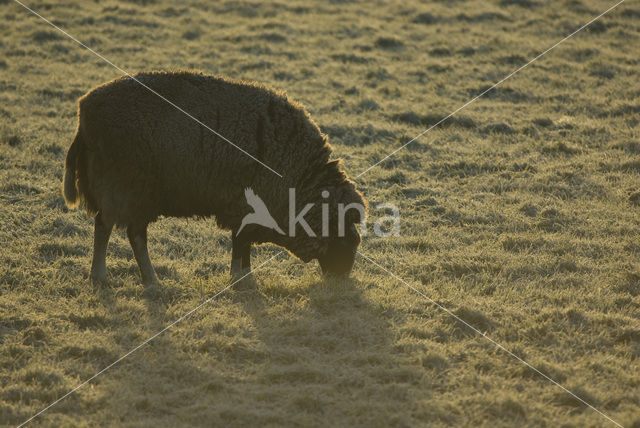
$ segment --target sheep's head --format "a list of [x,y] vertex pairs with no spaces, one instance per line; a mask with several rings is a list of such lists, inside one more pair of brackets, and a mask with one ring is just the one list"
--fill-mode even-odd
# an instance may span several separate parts
[[344,276],[350,273],[354,263],[357,248],[360,243],[361,239],[355,224],[352,224],[346,231],[344,237],[337,237],[330,240],[324,253],[318,256],[318,260],[324,276]]
[[321,252],[317,257],[324,276],[347,276],[351,271],[355,260],[356,252],[361,240],[356,223],[361,223],[365,221],[367,209],[367,204],[361,193],[357,191],[352,182],[345,182],[338,193],[338,204],[347,210],[345,212],[338,208],[337,217],[334,217],[334,223],[337,223],[337,228],[331,228],[330,236],[326,238]]
[[297,188],[295,199],[295,213],[290,213],[286,218],[291,221],[292,214],[303,212],[303,207],[309,207],[304,213],[304,221],[308,228],[303,228],[299,222],[290,228],[288,236],[279,236],[273,242],[283,246],[304,262],[317,259],[324,274],[328,276],[344,276],[349,274],[353,265],[357,248],[361,241],[357,225],[365,221],[368,208],[367,203],[363,196],[355,187],[354,183],[348,179],[341,167],[340,160],[324,163],[320,173],[310,175],[310,179]]

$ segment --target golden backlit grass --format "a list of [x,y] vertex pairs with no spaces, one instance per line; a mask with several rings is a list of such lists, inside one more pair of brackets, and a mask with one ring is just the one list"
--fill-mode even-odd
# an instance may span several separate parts
[[[400,206],[402,221],[399,237],[365,239],[360,250],[625,426],[640,426],[640,164],[639,5],[628,2],[356,181],[373,206],[386,201]],[[471,426],[604,426],[607,420],[497,348],[361,257],[350,281],[324,283],[316,267],[282,256],[256,273],[257,292],[227,292],[36,419],[42,426]],[[292,98],[303,102],[332,143],[353,177],[608,7],[611,2],[579,0],[548,2],[533,0],[423,2],[170,2],[166,1],[46,2],[37,0],[27,4],[126,70],[188,68],[262,82],[287,91]],[[87,282],[93,223],[80,212],[67,212],[60,193],[64,157],[76,129],[76,99],[91,87],[118,76],[118,72],[10,0],[0,4],[0,425],[17,425],[227,285],[230,238],[211,221],[164,219],[150,228],[150,252],[164,287],[158,300],[145,300],[129,245],[122,231],[113,235],[108,258],[112,286],[96,290]],[[254,249],[254,266],[274,254],[274,246]]]

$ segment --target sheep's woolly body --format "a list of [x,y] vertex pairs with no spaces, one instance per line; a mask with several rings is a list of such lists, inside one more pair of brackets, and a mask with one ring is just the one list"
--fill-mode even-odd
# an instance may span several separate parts
[[[80,202],[90,214],[100,213],[107,220],[121,226],[133,223],[148,223],[162,216],[215,216],[221,228],[236,229],[249,209],[243,196],[245,187],[250,187],[265,201],[274,217],[286,231],[288,219],[288,188],[296,188],[297,206],[318,199],[323,189],[332,191],[331,202],[363,201],[336,161],[328,161],[332,148],[302,106],[288,100],[284,93],[253,83],[239,82],[192,72],[151,72],[137,74],[135,78],[168,99],[282,175],[282,179],[129,77],[122,77],[95,88],[79,100],[79,130],[67,157],[64,191],[68,205]],[[305,258],[305,245],[319,246],[271,234],[266,230],[258,240],[280,243]],[[308,221],[318,226],[319,216],[310,214]]]

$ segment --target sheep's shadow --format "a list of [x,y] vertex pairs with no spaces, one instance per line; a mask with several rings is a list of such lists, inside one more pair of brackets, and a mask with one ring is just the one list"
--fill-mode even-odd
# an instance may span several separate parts
[[[84,402],[84,406],[99,406],[128,424],[161,425],[224,426],[291,425],[314,426],[338,425],[407,426],[423,422],[430,412],[430,389],[420,364],[409,359],[402,350],[395,347],[396,334],[385,310],[368,300],[364,292],[366,285],[358,280],[279,282],[258,277],[256,279],[257,289],[241,290],[232,288],[169,331],[164,332],[96,380],[102,395]],[[169,302],[141,297],[137,307],[129,297],[122,299],[117,288],[98,289],[97,299],[113,314],[111,323],[119,325],[118,334],[122,339],[120,352],[124,352],[161,330],[192,307],[180,308],[179,299]],[[136,326],[122,310],[132,305],[139,312]],[[65,412],[72,417],[82,415],[70,407]]]
[[[172,294],[166,291],[161,295],[149,296],[137,289],[134,300],[129,290],[103,284],[92,288],[96,301],[111,313],[108,325],[117,326],[115,334],[120,338],[118,349],[112,349],[92,360],[96,371],[109,368],[91,381],[91,387],[100,393],[89,393],[87,398],[81,391],[66,404],[53,409],[44,416],[55,421],[61,414],[84,422],[86,408],[101,408],[104,412],[98,412],[95,424],[114,423],[130,426],[149,425],[173,426],[188,425],[207,425],[191,419],[189,413],[184,411],[198,396],[202,389],[207,390],[212,381],[215,391],[218,380],[212,380],[209,372],[204,370],[192,361],[183,346],[183,342],[172,337],[177,329],[171,324],[182,314],[181,310],[175,311],[176,300],[172,300]],[[182,334],[190,334],[186,318],[182,323]],[[133,318],[126,312],[129,308],[138,314]],[[199,416],[212,414],[210,412],[200,412]]]
[[[237,418],[242,421],[242,413],[252,406],[271,409],[285,409],[290,418],[285,424],[316,425],[361,425],[382,426],[412,425],[417,421],[408,409],[419,409],[423,417],[430,392],[424,385],[422,367],[407,358],[402,351],[394,347],[394,333],[384,310],[369,301],[363,293],[365,285],[356,279],[319,281],[293,289],[283,286],[259,284],[256,292],[244,292],[234,298],[251,318],[258,337],[265,349],[265,360],[255,375],[256,391],[245,391],[254,398],[245,401],[247,409],[238,408]],[[274,312],[274,307],[283,305],[291,307]],[[266,394],[262,390],[280,392]],[[291,316],[282,317],[288,310]]]

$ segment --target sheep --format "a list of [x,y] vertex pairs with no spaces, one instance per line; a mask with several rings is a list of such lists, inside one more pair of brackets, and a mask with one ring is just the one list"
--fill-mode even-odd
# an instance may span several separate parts
[[[302,105],[288,99],[286,93],[258,84],[190,71],[154,72],[121,77],[96,87],[79,99],[77,132],[66,156],[62,194],[69,209],[82,206],[89,216],[95,217],[93,251],[90,278],[95,284],[107,281],[106,253],[113,226],[125,228],[145,286],[159,286],[147,249],[147,226],[161,217],[215,217],[218,227],[232,231],[231,274],[236,278],[250,271],[250,245],[269,242],[279,245],[304,262],[316,259],[326,275],[349,275],[361,237],[355,225],[365,221],[367,202],[346,174],[340,159],[330,159],[332,147]],[[271,227],[241,223],[250,212],[247,189],[263,200],[277,224],[290,226],[289,234]],[[290,206],[291,189],[295,190],[295,207],[313,205],[303,217],[310,227],[297,221]],[[335,207],[357,207],[345,212],[341,235]],[[182,112],[157,94],[182,107]],[[326,208],[330,208],[331,215],[323,220]],[[187,117],[185,110],[199,121]],[[201,122],[216,131],[211,133]],[[318,235],[321,225],[324,233]]]

